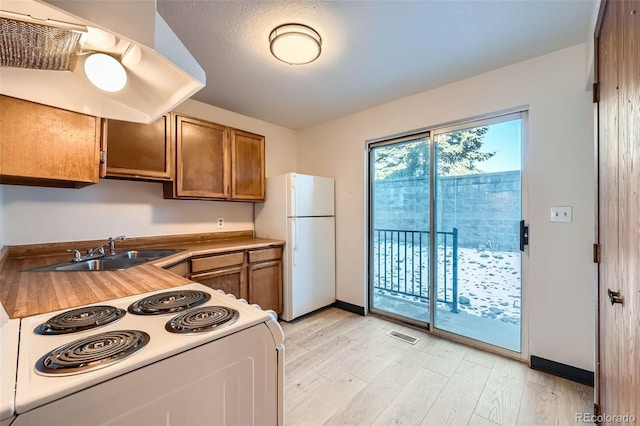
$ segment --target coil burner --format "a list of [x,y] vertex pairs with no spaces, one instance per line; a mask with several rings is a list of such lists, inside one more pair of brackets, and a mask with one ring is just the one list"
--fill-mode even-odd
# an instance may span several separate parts
[[83,331],[103,326],[116,321],[125,315],[127,311],[112,306],[101,305],[97,306],[87,306],[67,311],[54,316],[50,318],[44,323],[37,326],[34,331],[38,334],[47,335],[54,335],[65,334]]
[[140,315],[158,315],[174,313],[195,307],[207,302],[211,298],[210,294],[203,291],[185,290],[178,290],[176,291],[170,291],[156,294],[146,297],[135,302],[128,307],[128,311],[133,314]]
[[102,333],[79,339],[59,347],[40,358],[36,364],[36,371],[44,375],[78,374],[105,367],[129,357],[144,347],[150,341],[150,336],[146,332],[135,330],[120,330]]
[[165,328],[169,332],[182,334],[185,333],[197,333],[209,331],[220,327],[230,325],[236,322],[240,316],[237,310],[221,306],[207,306],[188,311],[175,317],[166,323]]

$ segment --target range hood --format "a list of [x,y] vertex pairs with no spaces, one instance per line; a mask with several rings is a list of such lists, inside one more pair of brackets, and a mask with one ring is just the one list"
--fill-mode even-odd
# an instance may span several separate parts
[[[152,122],[190,97],[205,85],[205,74],[203,70],[156,10],[155,0],[0,0],[0,18],[6,18],[4,22],[41,28],[65,29],[81,35],[78,44],[73,41],[67,43],[77,45],[67,72],[48,68],[33,69],[21,66],[0,66],[0,94],[18,98],[99,117],[144,123]],[[104,53],[120,61],[126,70],[127,82],[123,89],[116,92],[107,92],[99,89],[90,82],[84,71],[84,62],[92,53]],[[25,45],[25,36],[12,30],[3,30],[0,46],[2,56],[13,49],[14,44],[20,37]],[[106,42],[87,36],[98,33]]]

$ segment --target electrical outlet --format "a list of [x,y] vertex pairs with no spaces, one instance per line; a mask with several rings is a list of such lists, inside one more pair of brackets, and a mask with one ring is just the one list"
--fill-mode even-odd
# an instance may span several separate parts
[[550,212],[550,222],[572,222],[572,207],[551,207]]
[[217,221],[218,228],[223,228],[224,226],[224,218],[218,218]]

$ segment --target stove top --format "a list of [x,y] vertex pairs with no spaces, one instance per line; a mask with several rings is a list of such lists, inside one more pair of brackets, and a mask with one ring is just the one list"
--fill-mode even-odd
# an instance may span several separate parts
[[65,374],[76,374],[92,369],[103,368],[134,354],[145,346],[151,340],[148,333],[136,330],[121,330],[117,331],[111,331],[82,338],[58,347],[42,357],[36,364],[37,373],[54,375]]
[[45,322],[37,326],[34,331],[39,334],[67,334],[92,329],[115,322],[126,314],[125,310],[117,308],[113,306],[101,305],[95,306],[88,306],[70,310],[51,317]]
[[188,311],[175,317],[166,323],[165,329],[172,333],[196,333],[207,332],[217,327],[221,327],[235,323],[239,317],[239,312],[234,309],[221,306],[209,306],[193,309]]
[[128,311],[133,314],[140,315],[158,315],[174,313],[195,307],[203,304],[210,300],[211,296],[209,293],[203,291],[187,290],[173,290],[151,295],[136,301],[128,307]]
[[[80,308],[30,317],[21,319],[20,347],[15,400],[17,413],[23,413],[45,403],[160,360],[268,321],[278,319],[275,315],[261,310],[221,291],[211,289],[203,285],[194,283],[170,289],[151,292],[105,302]],[[73,324],[99,323],[99,329],[86,328],[72,333],[40,333],[35,330],[57,317],[62,318],[70,317]],[[85,357],[85,352],[92,354],[107,353],[114,356],[105,361]],[[120,344],[131,340],[133,348],[120,349]],[[112,322],[102,323],[102,317],[120,316]],[[167,331],[170,323],[175,323],[179,332]],[[149,311],[154,313],[132,314],[131,310]],[[159,313],[158,305],[168,308],[167,313]],[[184,332],[187,327],[195,326],[195,332]],[[103,313],[104,306],[117,310],[108,309]],[[121,315],[114,313],[121,311],[125,314]],[[124,337],[123,333],[134,333]]]

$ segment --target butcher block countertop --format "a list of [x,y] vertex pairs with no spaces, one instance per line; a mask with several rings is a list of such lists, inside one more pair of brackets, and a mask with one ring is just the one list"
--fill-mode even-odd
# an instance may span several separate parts
[[183,249],[178,253],[119,271],[22,272],[26,269],[70,261],[73,256],[65,251],[69,248],[85,250],[90,247],[96,247],[104,241],[92,241],[15,246],[6,247],[0,251],[0,301],[10,318],[18,318],[110,300],[156,290],[164,289],[191,283],[188,279],[174,274],[161,268],[193,257],[231,251],[256,249],[273,246],[282,246],[286,242],[279,240],[253,238],[251,231],[240,231],[223,233],[178,235],[161,237],[150,237],[134,238],[116,242],[116,251],[122,251],[140,248],[160,248]]

